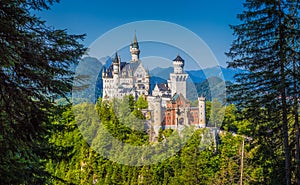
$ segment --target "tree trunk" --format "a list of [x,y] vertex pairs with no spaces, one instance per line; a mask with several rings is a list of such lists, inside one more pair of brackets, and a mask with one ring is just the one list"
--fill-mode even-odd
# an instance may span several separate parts
[[[299,105],[298,98],[297,93],[298,95],[297,80],[297,63],[294,57],[295,57],[295,53],[292,54],[293,66],[293,100],[294,106],[293,104],[294,118],[295,136],[295,144],[296,150],[295,154],[296,166],[296,181],[298,185],[300,185],[300,163],[299,156],[300,152],[299,135],[299,116],[298,109]],[[295,49],[295,35],[293,35],[292,44],[293,49]],[[293,20],[292,27],[294,30],[295,28],[295,24]],[[292,12],[293,17],[294,16],[298,16],[296,14],[296,12]]]
[[289,139],[288,126],[287,111],[286,90],[286,85],[285,64],[285,56],[283,44],[284,36],[282,25],[282,17],[281,0],[278,0],[278,11],[280,15],[279,16],[279,37],[280,41],[279,46],[279,55],[281,83],[281,85],[282,85],[280,90],[281,94],[281,98],[282,122],[282,126],[284,139],[283,143],[285,156],[285,167],[286,185],[291,185],[291,179],[290,160]]
[[[296,81],[294,79],[294,94],[295,92],[294,99],[294,113],[295,135],[296,135],[295,139],[296,151],[295,155],[296,165],[296,172],[297,184],[300,185],[300,163],[299,156],[300,152],[299,139],[299,123],[298,104],[298,100],[296,95],[297,89]],[[294,65],[295,67],[295,64]]]

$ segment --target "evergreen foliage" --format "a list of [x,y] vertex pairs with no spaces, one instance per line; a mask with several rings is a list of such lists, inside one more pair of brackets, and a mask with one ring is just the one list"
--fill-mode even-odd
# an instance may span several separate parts
[[46,26],[44,21],[33,15],[32,12],[48,9],[50,5],[58,1],[52,0],[35,0],[13,1],[3,0],[0,4],[0,62],[1,66],[0,71],[0,138],[0,174],[1,184],[44,184],[49,176],[44,167],[45,159],[52,157],[52,147],[48,141],[48,137],[53,130],[50,120],[57,108],[53,101],[59,97],[65,97],[70,91],[72,85],[72,81],[70,67],[76,63],[85,50],[82,45],[78,43],[78,39],[82,39],[83,35],[68,35],[65,30],[59,30]]
[[[52,136],[50,140],[57,147],[63,149],[60,158],[52,159],[47,163],[47,170],[55,177],[52,181],[53,184],[160,184],[229,184],[238,183],[240,178],[241,150],[243,137],[234,135],[229,132],[221,132],[220,137],[221,143],[212,142],[213,140],[210,129],[199,129],[195,131],[193,135],[182,149],[167,159],[155,164],[140,166],[130,166],[119,164],[103,157],[97,152],[93,150],[97,146],[97,142],[102,142],[109,150],[115,144],[108,140],[106,136],[98,131],[98,135],[93,138],[92,147],[88,147],[86,139],[82,137],[79,131],[82,129],[80,124],[76,128],[74,109],[84,110],[96,108],[100,120],[114,137],[123,142],[139,146],[150,144],[148,135],[145,131],[135,130],[126,126],[119,121],[114,110],[112,110],[112,102],[104,101],[100,98],[96,105],[83,103],[71,108],[67,107],[64,112],[55,118],[53,124],[64,125],[63,129]],[[244,157],[244,176],[245,174],[244,184],[250,184],[257,181],[265,175],[260,173],[260,171],[252,166],[250,162],[255,157],[251,152],[248,142],[246,141]],[[169,129],[160,131],[158,142],[173,143],[177,143],[180,138],[180,134],[174,130]],[[240,125],[236,119],[235,112],[230,111],[226,111],[226,116],[235,124],[227,123],[228,127],[232,127]],[[129,156],[123,156],[127,160],[134,160],[142,156],[132,156],[129,150]],[[92,121],[90,125],[94,125],[93,130],[97,131],[97,123]],[[109,151],[119,156],[119,150]],[[236,109],[232,105],[222,109]],[[134,107],[137,107],[138,101],[133,101]],[[127,102],[128,98],[126,97],[122,100]],[[118,104],[124,106],[127,104]]]
[[[234,31],[236,38],[233,42],[229,52],[226,54],[233,60],[227,64],[232,68],[241,68],[249,71],[236,75],[237,84],[230,86],[229,90],[231,101],[235,102],[239,110],[245,111],[245,118],[251,121],[250,129],[252,130],[251,136],[254,137],[253,144],[260,148],[259,143],[266,146],[263,150],[268,150],[269,156],[256,161],[260,165],[264,166],[264,171],[268,168],[273,169],[266,172],[273,177],[268,182],[272,184],[292,184],[293,169],[292,164],[294,156],[291,149],[295,146],[291,141],[293,133],[299,133],[299,127],[295,132],[291,124],[298,128],[297,123],[298,116],[288,116],[297,114],[299,106],[297,102],[299,97],[299,67],[295,68],[295,66],[299,66],[299,38],[300,32],[299,25],[300,21],[299,16],[299,2],[295,0],[246,0],[244,4],[245,10],[238,17],[242,23],[231,27]],[[299,173],[295,172],[298,177],[298,183],[300,183]],[[282,172],[285,168],[285,177]],[[296,166],[299,170],[299,162]],[[298,143],[296,147],[299,147],[299,136]]]

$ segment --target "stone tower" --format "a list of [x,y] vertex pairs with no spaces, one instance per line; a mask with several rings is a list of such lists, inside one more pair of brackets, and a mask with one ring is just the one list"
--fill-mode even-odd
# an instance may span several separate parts
[[[110,84],[114,86],[112,87],[118,87],[119,85],[119,80],[120,64],[120,59],[117,53],[116,51],[115,57],[113,61],[113,84]],[[115,97],[116,96],[118,92],[117,88],[112,88],[114,89],[110,91],[113,93],[109,94],[113,97]]]
[[136,35],[135,33],[133,43],[131,43],[130,48],[130,52],[132,57],[131,62],[135,62],[139,61],[139,55],[140,53],[139,46]]
[[161,126],[162,120],[162,108],[161,104],[162,100],[161,97],[155,97],[152,104],[153,107],[151,107],[153,111],[153,125],[152,125],[154,130],[157,135],[159,131],[159,129],[160,129],[162,125]]
[[146,91],[145,95],[149,95],[150,89],[150,74],[148,68],[146,71],[145,80],[146,84],[145,87]]
[[198,103],[199,115],[198,113],[199,117],[199,127],[203,128],[206,127],[206,114],[205,112],[206,108],[205,97],[201,96],[202,97],[198,97]]
[[118,76],[120,69],[120,59],[116,51],[115,57],[113,61],[113,72],[114,76]]
[[186,95],[186,83],[188,76],[189,75],[185,73],[183,69],[184,65],[184,61],[178,54],[177,57],[173,60],[174,72],[170,74],[169,86],[171,90],[171,94],[173,97],[175,93],[180,94],[180,93],[185,97],[183,98],[187,98]]

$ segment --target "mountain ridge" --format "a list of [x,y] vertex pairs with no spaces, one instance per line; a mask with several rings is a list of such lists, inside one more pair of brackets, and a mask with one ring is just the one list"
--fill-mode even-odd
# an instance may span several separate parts
[[[233,84],[235,81],[234,76],[237,74],[242,73],[247,71],[241,69],[237,69],[225,68],[221,66],[214,66],[216,67],[204,68],[206,69],[192,70],[186,70],[186,73],[188,73],[190,78],[193,82],[198,83],[203,81],[211,77],[218,77],[223,80],[232,82]],[[166,80],[169,78],[169,75],[172,71],[173,73],[173,67],[164,68],[156,67],[150,71],[150,76],[154,76],[159,77]]]

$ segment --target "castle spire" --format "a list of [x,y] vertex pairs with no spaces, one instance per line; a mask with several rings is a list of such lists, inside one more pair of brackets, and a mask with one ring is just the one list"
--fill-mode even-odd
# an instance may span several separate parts
[[114,63],[118,63],[119,62],[118,59],[118,54],[116,50],[115,56],[113,60]]
[[138,43],[137,40],[136,33],[135,31],[133,43]]
[[114,74],[118,74],[120,70],[120,59],[117,52],[116,50],[115,57],[113,60],[113,72]]
[[130,52],[132,56],[132,58],[131,62],[134,62],[139,61],[139,53],[140,55],[139,45],[137,39],[136,34],[135,32],[133,42],[131,43],[130,48]]

